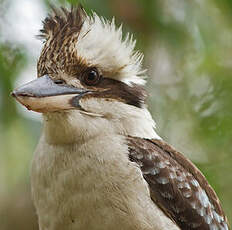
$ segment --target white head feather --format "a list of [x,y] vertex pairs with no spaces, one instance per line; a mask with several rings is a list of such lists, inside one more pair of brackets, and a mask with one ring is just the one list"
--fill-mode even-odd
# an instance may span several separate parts
[[102,70],[107,77],[115,79],[123,82],[128,84],[132,83],[145,85],[145,81],[142,75],[146,72],[142,69],[143,54],[139,52],[134,50],[136,42],[128,33],[123,40],[122,31],[122,26],[116,28],[114,18],[111,22],[99,17],[96,13],[93,13],[93,16],[87,16],[84,22],[80,32],[76,46],[77,51],[79,56],[83,58],[88,62]]

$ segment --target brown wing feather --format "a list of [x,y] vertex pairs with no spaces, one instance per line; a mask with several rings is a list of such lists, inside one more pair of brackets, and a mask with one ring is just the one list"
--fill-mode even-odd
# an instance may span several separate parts
[[160,140],[151,140],[134,137],[128,137],[129,153],[129,157],[131,161],[138,163],[149,186],[152,200],[172,219],[176,222],[179,227],[184,230],[224,230],[228,229],[228,223],[216,194],[200,171],[185,157],[166,143]]

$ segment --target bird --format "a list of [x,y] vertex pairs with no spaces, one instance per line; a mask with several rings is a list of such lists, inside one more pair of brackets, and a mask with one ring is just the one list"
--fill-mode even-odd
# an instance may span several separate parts
[[37,78],[30,82],[17,88],[11,94],[26,108],[43,114],[43,126],[42,133],[34,154],[31,169],[31,187],[32,197],[37,213],[40,230],[168,230],[229,230],[229,225],[225,214],[215,192],[199,169],[188,159],[159,137],[155,130],[155,123],[149,111],[146,103],[147,93],[145,89],[145,72],[142,65],[143,59],[143,54],[135,49],[135,41],[130,34],[122,36],[122,26],[116,27],[114,19],[108,20],[99,16],[95,13],[87,14],[82,5],[68,8],[58,7],[52,7],[51,13],[45,18],[39,37],[43,40],[44,45],[37,66]]

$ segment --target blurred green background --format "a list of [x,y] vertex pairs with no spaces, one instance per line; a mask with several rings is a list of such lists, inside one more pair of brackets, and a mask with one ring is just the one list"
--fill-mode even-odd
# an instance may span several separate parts
[[[157,130],[161,137],[186,155],[202,170],[220,198],[228,218],[232,223],[232,87],[232,0],[198,0],[192,1],[178,0],[86,0],[81,2],[88,12],[92,10],[109,19],[115,16],[118,26],[123,22],[125,32],[131,32],[137,40],[137,48],[143,51],[145,55],[144,65],[147,69],[148,81],[147,88],[150,94],[149,105],[154,118],[157,123]],[[34,230],[38,229],[37,222],[30,196],[29,173],[31,158],[40,134],[41,124],[41,119],[38,114],[27,111],[19,105],[10,97],[10,93],[13,88],[36,77],[36,63],[43,43],[35,38],[42,25],[41,21],[46,15],[49,10],[49,4],[62,5],[68,5],[66,0],[55,1],[45,0],[0,0],[0,230],[7,230]]]

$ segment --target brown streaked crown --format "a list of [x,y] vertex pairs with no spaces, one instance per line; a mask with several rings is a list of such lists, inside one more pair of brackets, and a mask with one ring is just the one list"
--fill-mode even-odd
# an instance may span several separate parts
[[70,11],[64,8],[58,9],[52,7],[52,12],[43,22],[43,29],[39,31],[42,33],[38,37],[45,39],[45,43],[38,62],[37,68],[39,77],[45,74],[50,73],[66,72],[66,73],[71,75],[78,74],[78,70],[81,71],[86,65],[85,60],[78,56],[75,50],[75,46],[80,32],[85,19],[86,19],[87,15],[81,5],[77,7],[72,7]]
[[53,6],[51,6],[52,12],[53,13],[48,15],[43,22],[43,29],[40,30],[41,34],[38,36],[42,38],[48,39],[52,36],[54,37],[58,33],[63,33],[67,34],[67,32],[71,33],[78,32],[81,30],[83,23],[86,17],[86,13],[81,5],[77,6],[79,7],[72,7],[70,11],[62,7],[60,8],[62,9],[58,9]]

